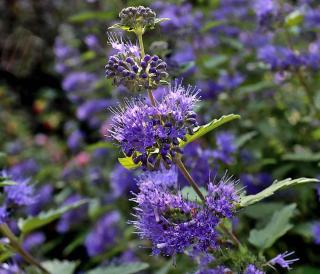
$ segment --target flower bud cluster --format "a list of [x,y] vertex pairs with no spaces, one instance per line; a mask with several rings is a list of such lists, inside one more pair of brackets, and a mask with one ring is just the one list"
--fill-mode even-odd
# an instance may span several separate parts
[[140,6],[138,7],[129,7],[122,10],[119,14],[120,20],[121,18],[120,24],[129,28],[133,29],[137,27],[143,27],[141,28],[149,27],[153,27],[155,24],[156,14],[154,11],[147,7]]
[[166,72],[167,64],[161,59],[157,55],[151,56],[146,54],[142,59],[140,55],[136,56],[130,52],[126,51],[127,52],[120,52],[117,54],[110,57],[107,65],[106,66],[106,76],[111,79],[113,79],[114,85],[119,85],[121,84],[132,90],[142,90],[153,89],[157,88],[161,80],[165,80],[168,76],[168,73]]

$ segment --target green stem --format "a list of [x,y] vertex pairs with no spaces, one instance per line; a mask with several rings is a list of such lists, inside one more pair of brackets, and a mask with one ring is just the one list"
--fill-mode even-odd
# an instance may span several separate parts
[[17,238],[16,237],[7,225],[6,223],[0,225],[0,230],[3,235],[8,238],[10,242],[10,246],[18,253],[23,257],[25,261],[32,265],[36,266],[38,268],[43,272],[47,274],[50,274],[50,272],[43,267],[36,259],[32,257],[32,255],[27,252],[20,244]]
[[239,240],[233,233],[233,232],[228,229],[223,223],[220,223],[219,225],[223,232],[228,235],[234,244],[239,247],[241,246],[241,242]]
[[183,175],[187,180],[191,186],[195,191],[204,204],[205,204],[205,199],[199,187],[193,179],[187,170],[180,158],[176,157],[175,160],[175,162],[179,169]]
[[154,96],[153,95],[152,90],[148,89],[148,95],[150,99],[152,106],[155,106],[156,105]]
[[138,38],[139,45],[141,53],[141,57],[144,58],[145,54],[143,41],[142,37],[143,33],[143,29],[141,27],[137,29],[136,32],[135,32]]

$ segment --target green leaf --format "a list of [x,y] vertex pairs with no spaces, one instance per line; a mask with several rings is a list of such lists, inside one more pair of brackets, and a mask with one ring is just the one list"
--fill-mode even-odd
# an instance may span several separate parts
[[243,147],[242,146],[253,138],[257,135],[257,132],[256,131],[252,131],[247,133],[246,133],[242,135],[237,138],[235,143],[237,148]]
[[17,184],[17,183],[13,181],[7,180],[1,181],[0,179],[0,187],[8,186],[12,186]]
[[301,151],[303,152],[294,153],[290,153],[283,155],[282,159],[284,160],[291,161],[311,162],[312,162],[320,160],[320,153],[313,153],[309,151]]
[[169,260],[168,262],[163,265],[160,269],[155,272],[155,274],[167,274],[173,266],[172,262]]
[[167,21],[172,20],[169,18],[156,18],[155,20],[155,24],[161,23]]
[[304,237],[305,238],[309,240],[313,239],[313,233],[312,229],[315,222],[305,222],[307,223],[302,223],[294,227],[292,231],[293,232]]
[[215,68],[224,63],[228,60],[228,57],[225,55],[218,55],[211,57],[205,59],[203,63],[204,67],[208,69],[212,69]]
[[240,117],[240,115],[230,114],[228,115],[222,116],[221,118],[217,119],[215,119],[209,123],[205,125],[198,127],[193,131],[196,132],[192,135],[188,135],[188,133],[186,137],[187,139],[187,142],[181,141],[179,145],[180,147],[184,147],[187,144],[201,137],[214,129],[215,129],[220,126],[235,119],[239,119]]
[[319,182],[319,180],[310,178],[302,178],[291,180],[293,179],[289,178],[281,181],[275,181],[273,184],[257,194],[254,195],[242,196],[240,200],[240,207],[245,207],[260,201],[272,195],[277,191],[284,188],[291,186],[308,183],[315,182]]
[[292,12],[287,16],[286,15],[285,22],[285,26],[288,27],[293,27],[298,25],[302,22],[304,18],[304,14],[301,11],[297,10]]
[[126,157],[122,158],[118,158],[119,163],[125,168],[129,170],[139,168],[137,167],[141,166],[141,163],[137,164],[134,163],[132,157]]
[[66,212],[79,207],[83,205],[89,201],[86,200],[82,200],[75,203],[61,207],[57,209],[52,210],[45,212],[41,212],[39,215],[35,216],[28,217],[27,219],[19,219],[18,224],[19,228],[23,234],[26,234],[32,231],[48,224],[56,220],[57,219]]
[[130,27],[126,26],[125,26],[119,23],[117,23],[108,28],[111,29],[119,29],[130,32],[134,32],[136,30]]
[[92,144],[88,145],[86,148],[87,151],[91,152],[96,150],[97,149],[111,149],[115,148],[115,145],[109,142],[108,142],[102,141],[104,142],[99,142]]
[[320,272],[320,268],[317,268],[309,266],[300,266],[302,267],[298,267],[290,271],[290,274],[319,274]]
[[[184,187],[181,191],[181,196],[182,194],[183,198],[190,200],[188,201],[199,201],[200,198],[199,197],[193,188],[189,186],[186,186],[188,187]],[[204,187],[200,187],[200,190],[205,197],[207,193],[207,192]]]
[[258,82],[258,83],[241,86],[241,87],[237,89],[238,92],[242,94],[248,94],[258,92],[264,90],[268,88],[271,88],[275,86],[272,82],[268,81],[260,81],[262,82]]
[[54,261],[47,261],[42,263],[43,266],[52,274],[73,274],[78,264],[77,262],[52,260]]
[[249,242],[260,250],[264,250],[272,246],[276,240],[282,236],[293,227],[289,222],[291,217],[294,215],[296,208],[296,204],[292,204],[282,208],[281,210],[275,212],[272,217],[268,224],[264,228],[259,230],[255,229],[250,231]]
[[160,84],[163,85],[169,85],[170,83],[168,81],[164,80],[160,80]]
[[275,212],[279,210],[279,209],[283,207],[283,203],[277,202],[262,202],[257,204],[256,204],[245,208],[242,212],[245,215],[253,219],[259,220],[260,219],[265,219],[269,216],[270,216]]
[[225,22],[221,21],[210,21],[206,23],[201,30],[202,33],[204,33],[215,27],[222,25]]
[[96,269],[90,271],[86,274],[131,274],[136,273],[143,270],[147,269],[150,266],[146,263],[132,263],[130,264],[122,265],[118,266],[100,267]]
[[113,12],[107,11],[86,11],[88,12],[83,12],[78,14],[72,15],[74,16],[69,17],[69,21],[73,23],[81,23],[85,22],[89,20],[96,20],[105,21],[113,17]]

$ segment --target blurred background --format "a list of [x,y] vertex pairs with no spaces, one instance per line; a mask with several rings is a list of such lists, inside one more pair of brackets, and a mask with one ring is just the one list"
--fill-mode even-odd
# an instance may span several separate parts
[[[16,178],[30,178],[34,191],[34,203],[19,210],[19,216],[36,215],[40,212],[87,198],[89,203],[65,214],[58,220],[25,236],[23,245],[37,257],[50,259],[55,258],[79,262],[77,269],[84,271],[100,265],[119,265],[125,262],[144,262],[150,264],[145,273],[190,273],[196,264],[181,256],[177,256],[177,266],[173,267],[171,259],[150,256],[150,244],[139,240],[133,232],[133,227],[126,222],[133,219],[132,212],[133,203],[128,201],[136,189],[135,179],[140,171],[128,171],[118,164],[117,158],[122,154],[105,139],[111,115],[108,108],[114,106],[125,97],[134,96],[123,87],[115,88],[105,76],[105,66],[108,56],[114,53],[107,41],[108,27],[115,23],[122,7],[144,5],[153,8],[159,17],[169,17],[170,21],[163,23],[144,35],[146,52],[157,54],[167,62],[171,80],[178,78],[201,89],[201,102],[198,109],[201,124],[229,113],[241,114],[241,120],[234,121],[186,148],[184,161],[198,183],[203,186],[216,175],[221,177],[226,171],[240,181],[249,195],[257,193],[277,179],[304,177],[316,177],[320,175],[320,80],[319,76],[320,58],[320,4],[317,0],[275,1],[225,0],[202,0],[186,1],[54,0],[1,0],[0,6],[0,170],[5,169]],[[269,201],[250,210],[241,212],[234,225],[240,239],[247,240],[251,228],[262,228],[267,222],[265,216],[270,216],[286,204],[297,203],[298,207],[290,220],[293,228],[266,251],[266,256],[271,257],[284,250],[295,250],[300,260],[294,273],[320,273],[319,187],[310,185],[279,193]],[[12,218],[11,227],[18,232],[16,221]],[[187,183],[179,176],[181,187]],[[136,37],[123,34],[134,42]]]

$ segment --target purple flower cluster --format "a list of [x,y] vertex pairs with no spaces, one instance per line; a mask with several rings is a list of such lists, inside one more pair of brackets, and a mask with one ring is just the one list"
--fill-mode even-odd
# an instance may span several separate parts
[[[168,188],[168,182],[174,179],[165,172],[160,176],[144,176],[139,180],[140,193],[133,199],[138,205],[136,209],[136,220],[132,222],[135,226],[141,238],[151,240],[153,253],[155,255],[162,254],[168,256],[183,252],[187,249],[191,248],[201,252],[207,252],[218,247],[217,241],[218,233],[216,228],[221,218],[225,217],[230,218],[235,210],[235,205],[239,198],[232,182],[222,181],[215,185],[210,182],[208,193],[206,197],[206,205],[201,205],[195,201],[186,200],[182,195],[176,192],[170,192]],[[177,183],[172,181],[169,185],[174,185]]]
[[110,57],[106,66],[106,76],[114,81],[112,82],[117,86],[121,84],[132,90],[154,89],[158,86],[161,80],[165,80],[168,76],[166,71],[167,65],[165,62],[156,55],[150,56],[148,54],[142,57],[138,47],[130,43],[126,43],[110,34],[109,41],[113,48],[117,50],[118,53]]
[[165,166],[169,168],[176,154],[182,152],[179,146],[179,140],[186,140],[186,134],[193,134],[193,130],[197,125],[195,112],[193,110],[195,104],[198,100],[197,96],[198,91],[190,87],[186,88],[176,82],[176,84],[170,87],[162,98],[160,102],[156,102],[156,106],[150,106],[140,100],[127,103],[126,107],[114,110],[113,125],[110,132],[113,139],[119,143],[126,156],[132,156],[133,160],[136,164],[140,163],[146,168],[154,170],[159,168],[161,161]]
[[239,197],[237,189],[235,187],[235,182],[231,181],[230,182],[231,178],[223,177],[217,184],[209,183],[208,188],[208,193],[206,197],[206,204],[212,211],[217,216],[221,218],[231,218],[234,214],[236,210],[236,205],[239,201]]

